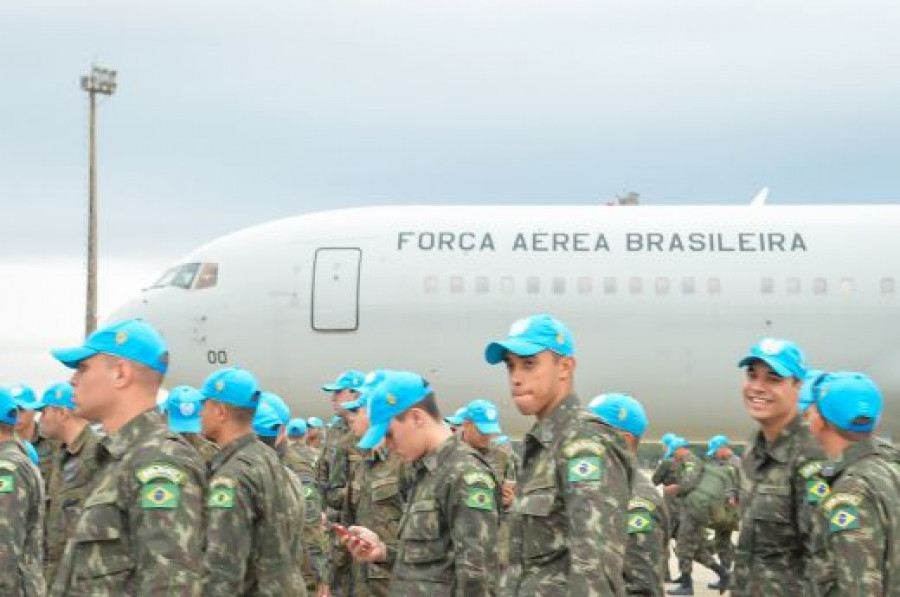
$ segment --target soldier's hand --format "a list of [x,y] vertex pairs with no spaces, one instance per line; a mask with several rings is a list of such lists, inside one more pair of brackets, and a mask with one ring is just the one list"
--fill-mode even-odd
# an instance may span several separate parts
[[679,490],[679,485],[675,484],[671,484],[669,485],[665,485],[663,489],[664,494],[668,496],[678,495],[677,494]]
[[515,489],[516,485],[514,482],[506,481],[502,487],[502,504],[505,509],[511,507],[515,497]]
[[352,526],[347,529],[351,536],[347,542],[347,547],[352,557],[358,561],[365,562],[378,562],[387,560],[387,547],[379,538],[377,534],[367,528],[359,526]]

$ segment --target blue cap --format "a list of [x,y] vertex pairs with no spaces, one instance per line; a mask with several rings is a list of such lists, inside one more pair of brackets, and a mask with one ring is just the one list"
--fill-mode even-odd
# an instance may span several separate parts
[[688,442],[684,438],[676,436],[668,445],[664,458],[671,458],[675,451],[680,448],[688,446]]
[[498,421],[499,415],[497,407],[490,401],[482,399],[476,399],[469,403],[462,416],[464,420],[468,420],[472,422],[480,433],[489,435],[503,433]]
[[40,459],[39,455],[37,451],[34,447],[32,443],[26,440],[21,440],[22,447],[23,447],[29,458],[34,465],[40,465]]
[[363,449],[372,449],[382,441],[388,430],[392,418],[404,412],[430,395],[432,391],[427,382],[420,375],[409,372],[386,371],[386,374],[382,382],[369,396],[368,412],[370,427],[357,445]]
[[177,386],[170,391],[165,402],[165,410],[168,416],[169,428],[173,431],[180,433],[200,433],[201,427],[200,412],[204,398],[200,391],[190,386]]
[[509,436],[505,435],[501,435],[494,438],[491,440],[493,443],[498,445],[507,444],[511,443]]
[[673,440],[677,437],[675,434],[671,433],[667,433],[662,436],[661,440],[660,440],[662,444],[666,445],[670,444],[672,440]]
[[746,367],[755,360],[760,360],[764,362],[781,377],[793,377],[801,380],[805,378],[807,370],[803,353],[797,345],[790,341],[771,338],[765,338],[753,346],[748,354],[738,363],[738,367]]
[[282,424],[285,425],[290,421],[290,409],[281,397],[271,392],[261,392],[260,397],[261,403],[267,404],[273,408],[277,414]]
[[364,394],[360,394],[360,396],[355,400],[341,403],[341,407],[350,412],[355,412],[362,408],[366,406],[368,402],[368,395]]
[[11,425],[15,424],[17,417],[17,405],[11,393],[8,388],[0,386],[0,423]]
[[209,399],[239,407],[255,410],[258,406],[260,399],[257,380],[251,373],[245,370],[236,368],[222,368],[211,374],[206,380],[201,388],[201,393],[204,399]]
[[490,343],[485,350],[485,359],[490,364],[497,364],[503,361],[506,352],[511,352],[520,356],[531,356],[546,350],[550,350],[563,356],[570,356],[574,354],[574,348],[572,336],[567,327],[563,323],[549,315],[536,315],[516,321],[512,325],[507,339]]
[[52,385],[46,389],[42,396],[41,403],[42,407],[57,407],[75,410],[74,397],[74,391],[72,385],[68,382],[61,382]]
[[465,419],[465,416],[467,409],[466,405],[457,409],[454,414],[444,417],[444,421],[449,425],[455,427],[462,425]]
[[81,361],[100,353],[116,356],[137,362],[161,373],[166,373],[168,366],[168,354],[165,342],[158,332],[150,325],[140,319],[132,319],[106,326],[92,333],[80,347],[53,350],[52,355],[64,365],[70,368],[76,368]]
[[322,419],[318,417],[313,416],[307,418],[307,424],[309,428],[324,428],[324,423]]
[[587,407],[602,420],[613,427],[630,433],[638,438],[642,437],[648,425],[648,420],[642,405],[635,399],[629,395],[621,393],[609,393],[596,396]]
[[330,384],[323,385],[322,390],[330,392],[335,392],[347,389],[354,390],[358,390],[364,383],[366,377],[362,372],[355,370],[348,370],[338,376],[334,382]]
[[820,377],[826,374],[825,372],[820,370],[809,370],[805,378],[798,396],[798,409],[801,414],[805,412],[815,401],[812,391],[812,387],[818,379]]
[[718,435],[711,437],[708,441],[707,447],[708,447],[706,455],[710,457],[714,456],[716,451],[721,447],[729,445],[729,441],[727,437],[723,435]]
[[279,415],[275,409],[269,403],[261,402],[255,411],[252,423],[253,430],[259,437],[277,437],[283,424]]
[[302,418],[296,418],[290,420],[287,426],[287,436],[293,438],[299,438],[305,436],[307,432],[307,422]]
[[41,410],[43,406],[40,400],[38,400],[35,393],[31,387],[22,383],[9,386],[9,391],[13,398],[18,408],[26,410]]
[[812,393],[819,412],[828,422],[841,429],[850,432],[867,433],[874,430],[880,419],[883,406],[882,394],[872,380],[862,373],[848,372],[836,372],[823,375],[812,385]]
[[353,412],[367,406],[369,397],[383,381],[389,370],[376,370],[367,374],[362,385],[358,387],[358,396],[356,400],[349,401],[341,403],[341,407],[349,411]]

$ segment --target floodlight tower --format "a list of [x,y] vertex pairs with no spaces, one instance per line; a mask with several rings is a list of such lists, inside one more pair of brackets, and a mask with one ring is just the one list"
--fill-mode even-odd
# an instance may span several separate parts
[[96,98],[98,94],[110,96],[116,91],[116,71],[102,68],[92,65],[91,75],[81,76],[81,88],[89,94],[89,194],[88,219],[87,291],[86,302],[85,337],[93,332],[96,327],[97,319],[97,223],[96,128]]

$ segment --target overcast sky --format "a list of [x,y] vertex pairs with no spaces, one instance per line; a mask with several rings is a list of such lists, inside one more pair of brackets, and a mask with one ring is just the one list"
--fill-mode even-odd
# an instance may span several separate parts
[[763,186],[772,187],[771,203],[895,202],[900,199],[900,35],[900,5],[896,1],[684,0],[360,0],[154,1],[4,0],[0,5],[0,41],[4,93],[0,94],[0,196],[3,208],[0,267],[17,290],[3,299],[0,333],[40,345],[60,339],[27,331],[36,304],[58,316],[71,337],[80,330],[87,168],[87,99],[78,82],[94,63],[119,70],[117,94],[100,105],[101,257],[105,260],[102,305],[109,308],[153,279],[169,261],[226,232],[275,218],[334,207],[399,203],[600,203],[632,189],[647,203],[745,203]]

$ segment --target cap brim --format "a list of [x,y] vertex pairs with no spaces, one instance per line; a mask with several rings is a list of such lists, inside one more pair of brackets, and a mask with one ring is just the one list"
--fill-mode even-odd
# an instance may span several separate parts
[[448,424],[454,426],[459,426],[463,424],[464,420],[461,417],[449,416],[444,418],[444,421]]
[[759,355],[748,355],[738,363],[738,367],[746,367],[755,361],[762,361],[767,365],[781,377],[795,377],[795,374],[782,364],[771,358]]
[[486,347],[485,354],[485,359],[489,364],[494,365],[503,361],[506,353],[511,352],[519,356],[532,356],[547,349],[547,347],[529,342],[517,338],[514,338],[503,341],[493,342]]
[[22,401],[15,401],[16,406],[24,410],[28,410],[39,411],[44,409],[44,408],[49,405],[39,401],[32,402]]
[[502,432],[501,428],[498,423],[494,422],[488,423],[477,423],[476,421],[475,426],[478,431],[483,434],[501,434]]
[[341,405],[342,408],[348,411],[354,412],[358,410],[363,406],[363,402],[359,400],[353,400],[355,401],[342,402]]
[[384,438],[389,428],[390,422],[388,422],[377,424],[372,424],[358,443],[357,446],[362,449],[372,449],[378,445]]
[[178,433],[201,433],[201,424],[199,420],[172,419],[174,418],[169,417],[169,429]]
[[73,348],[57,349],[51,351],[52,356],[62,363],[65,366],[71,368],[77,368],[78,364],[85,359],[98,354],[97,350],[82,346]]
[[323,391],[329,392],[333,392],[342,390],[343,388],[341,386],[333,384],[327,384],[322,386],[321,386]]

